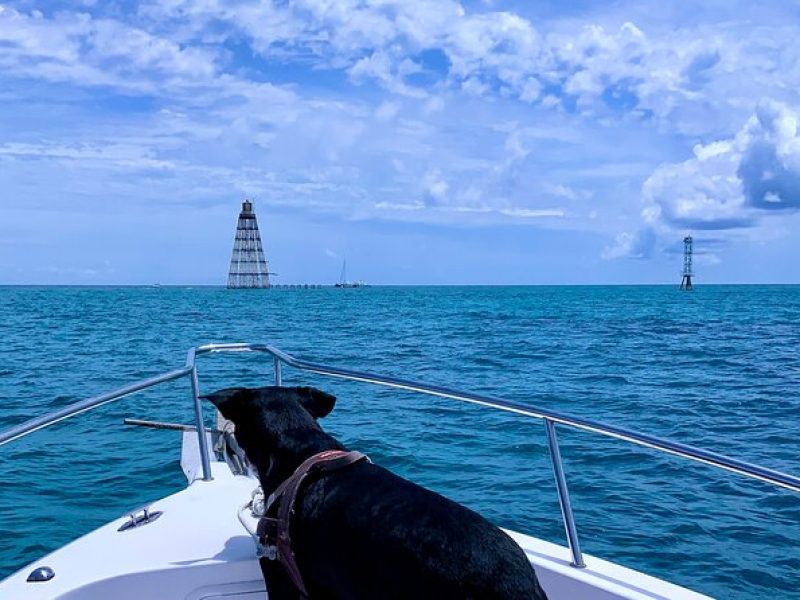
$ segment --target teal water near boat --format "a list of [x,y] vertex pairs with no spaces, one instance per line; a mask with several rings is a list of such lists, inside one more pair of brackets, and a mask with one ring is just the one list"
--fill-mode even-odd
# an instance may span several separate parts
[[[85,397],[183,365],[188,347],[206,342],[266,341],[303,358],[494,395],[604,421],[698,445],[798,475],[800,450],[800,286],[702,286],[687,294],[672,287],[619,287],[483,287],[239,290],[216,288],[68,288],[0,287],[0,430]],[[563,429],[558,432],[583,551],[721,598],[799,598],[800,495],[617,441]],[[0,577],[134,507],[180,489],[186,484],[179,467],[180,437],[177,433],[126,427],[124,417],[191,423],[189,381],[181,380],[125,399],[0,448]],[[442,399],[315,377],[285,369],[284,384],[313,384],[338,394],[339,402],[324,426],[351,447],[367,452],[376,462],[477,509],[498,524],[562,544],[564,536],[542,423]],[[270,361],[253,355],[202,357],[199,364],[201,388],[206,392],[227,385],[264,385],[272,382]]]

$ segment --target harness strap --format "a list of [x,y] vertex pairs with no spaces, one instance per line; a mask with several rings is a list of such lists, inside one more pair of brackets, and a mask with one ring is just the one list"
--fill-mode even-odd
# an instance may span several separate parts
[[[357,451],[327,450],[314,455],[302,463],[289,478],[282,482],[270,496],[267,502],[266,513],[277,503],[276,518],[263,516],[258,523],[257,534],[265,548],[275,548],[275,558],[282,563],[292,581],[302,596],[307,598],[308,594],[298,567],[291,543],[290,530],[290,520],[295,511],[295,504],[299,490],[304,480],[310,475],[318,473],[327,473],[364,460],[370,461],[367,456]],[[265,558],[270,559],[270,553]]]

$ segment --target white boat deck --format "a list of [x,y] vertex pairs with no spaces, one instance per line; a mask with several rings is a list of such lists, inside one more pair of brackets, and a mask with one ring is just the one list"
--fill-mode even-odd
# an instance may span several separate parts
[[[237,509],[248,500],[258,481],[248,476],[234,476],[224,462],[212,462],[214,481],[196,479],[184,490],[153,503],[150,509],[163,511],[162,516],[151,523],[122,532],[117,531],[129,518],[125,515],[42,558],[0,583],[0,597],[18,600],[51,599],[75,600],[94,599],[130,600],[148,598],[197,600],[221,598],[243,600],[264,599],[265,588],[255,554],[254,543],[237,518]],[[586,569],[571,568],[569,549],[513,532],[508,532],[526,552],[551,600],[567,599],[628,600],[699,600],[707,597],[663,581],[590,556],[585,556]],[[54,570],[56,576],[48,582],[26,582],[27,575],[36,567],[46,565]],[[191,465],[183,464],[188,477],[194,477]]]
[[[248,598],[247,592],[259,593],[253,597],[263,598],[265,589],[260,569],[254,555],[254,543],[237,518],[237,508],[249,499],[255,481],[251,478],[233,476],[224,462],[213,462],[214,481],[196,480],[184,490],[153,503],[150,509],[163,511],[163,515],[151,523],[122,532],[117,531],[129,518],[125,515],[59,549],[0,583],[0,598],[39,599],[61,598],[66,599],[100,598],[118,600],[153,598],[198,600],[233,593],[235,598]],[[47,582],[27,583],[26,579],[33,567],[47,565],[55,571],[55,577]]]

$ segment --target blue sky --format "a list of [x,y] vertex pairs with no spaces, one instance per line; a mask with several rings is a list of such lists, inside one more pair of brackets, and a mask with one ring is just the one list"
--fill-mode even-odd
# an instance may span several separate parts
[[678,283],[683,235],[694,235],[698,282],[800,282],[800,124],[800,2],[527,2],[424,0],[165,0],[137,2],[0,2],[0,283],[109,284],[163,283],[224,284],[240,200],[253,197],[270,263],[278,282],[333,282],[346,254],[349,276],[385,284]]

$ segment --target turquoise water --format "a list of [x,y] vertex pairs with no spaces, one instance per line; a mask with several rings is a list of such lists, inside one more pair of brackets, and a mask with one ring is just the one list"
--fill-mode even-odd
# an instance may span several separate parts
[[[212,288],[0,288],[0,429],[88,396],[182,365],[189,346],[214,341],[267,341],[304,358],[477,391],[607,421],[705,447],[797,474],[800,451],[800,286],[702,286],[687,294],[670,287],[468,287],[234,291]],[[583,550],[721,598],[800,597],[800,495],[616,441],[562,429],[558,430]],[[179,433],[125,427],[123,417],[191,422],[189,383],[184,379],[107,406],[0,448],[0,577],[127,510],[180,489],[186,483],[179,467]],[[311,383],[338,394],[338,406],[323,425],[351,447],[367,452],[377,462],[482,512],[496,523],[563,544],[564,537],[542,423],[435,398],[309,376],[286,369],[285,384]],[[257,356],[204,356],[199,366],[203,391],[227,385],[271,383],[271,364]]]

